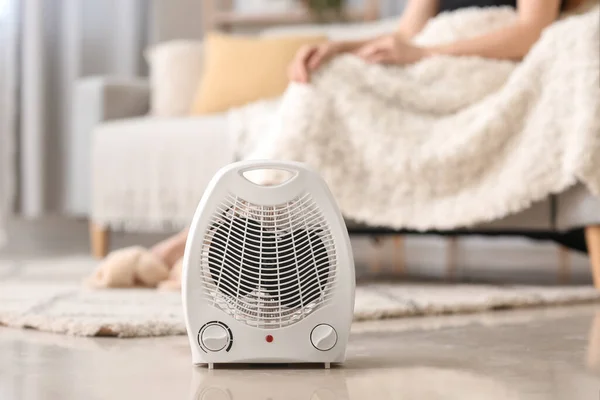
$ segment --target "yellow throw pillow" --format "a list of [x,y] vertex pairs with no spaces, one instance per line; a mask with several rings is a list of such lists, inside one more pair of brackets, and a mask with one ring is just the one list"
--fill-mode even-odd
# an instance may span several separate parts
[[191,115],[199,115],[222,112],[230,108],[241,106],[254,101],[280,96],[285,90],[288,84],[287,67],[297,52],[303,45],[320,43],[328,39],[324,36],[247,37],[212,33],[207,35],[204,42],[204,60],[203,73],[192,106]]

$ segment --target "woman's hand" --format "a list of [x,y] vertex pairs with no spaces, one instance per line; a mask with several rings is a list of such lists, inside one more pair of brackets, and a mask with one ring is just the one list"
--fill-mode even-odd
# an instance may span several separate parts
[[327,42],[317,45],[308,45],[301,48],[288,68],[288,75],[291,81],[302,83],[307,83],[310,79],[310,73],[316,70],[323,64],[335,56],[343,52],[344,48],[343,43],[335,42]]
[[426,57],[428,53],[425,49],[415,46],[393,35],[388,35],[369,42],[356,51],[356,55],[361,58],[370,63],[387,64],[394,64],[398,65],[411,64],[419,61]]

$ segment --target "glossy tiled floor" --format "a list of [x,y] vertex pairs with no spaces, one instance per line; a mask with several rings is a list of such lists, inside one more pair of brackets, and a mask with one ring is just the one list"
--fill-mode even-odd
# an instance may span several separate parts
[[[333,369],[288,367],[264,368],[245,366],[209,371],[205,368],[192,366],[186,337],[142,339],[78,338],[28,331],[0,328],[0,400],[118,400],[122,399],[167,400],[189,399],[216,400],[330,400],[338,399],[395,400],[457,399],[497,400],[501,399],[600,400],[600,304],[537,310],[501,311],[489,314],[403,319],[354,324],[346,363]],[[16,234],[2,257],[26,257],[87,251],[84,224],[73,229],[61,224],[49,224],[41,227],[13,230]],[[152,243],[157,237],[133,238],[116,238],[115,246]]]
[[484,315],[426,318],[354,324],[346,364],[329,370],[319,368],[239,366],[212,370],[191,366],[186,337],[143,339],[78,338],[27,331],[0,329],[0,400],[139,399],[266,400],[403,399],[566,399],[598,399],[600,395],[600,306],[577,306],[550,310],[505,311]]

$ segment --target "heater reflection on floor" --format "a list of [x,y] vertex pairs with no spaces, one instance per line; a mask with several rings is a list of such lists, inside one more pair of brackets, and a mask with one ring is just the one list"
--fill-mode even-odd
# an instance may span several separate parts
[[201,368],[194,368],[191,389],[191,399],[196,400],[318,400],[345,400],[350,399],[346,383],[345,371],[341,369],[324,370],[318,367],[313,369],[305,365],[295,369],[284,367],[254,368],[246,366],[235,368],[208,370]]

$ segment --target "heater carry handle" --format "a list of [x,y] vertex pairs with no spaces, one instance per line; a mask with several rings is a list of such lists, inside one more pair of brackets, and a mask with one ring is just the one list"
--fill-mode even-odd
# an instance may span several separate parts
[[[264,187],[281,187],[286,186],[296,180],[301,176],[306,173],[306,167],[301,163],[285,161],[259,160],[250,160],[236,163],[236,173],[248,182],[254,185]],[[292,175],[280,183],[273,185],[256,183],[247,178],[244,174],[252,171],[256,171],[259,170],[277,170],[289,172]]]

